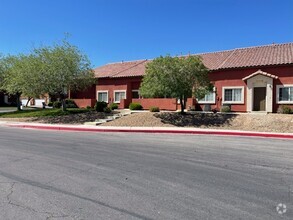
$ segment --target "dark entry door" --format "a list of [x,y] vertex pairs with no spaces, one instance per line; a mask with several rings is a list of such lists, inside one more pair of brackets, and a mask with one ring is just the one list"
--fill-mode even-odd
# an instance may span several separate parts
[[254,103],[253,108],[254,106],[253,110],[256,111],[265,111],[266,109],[266,87],[255,87],[254,90]]

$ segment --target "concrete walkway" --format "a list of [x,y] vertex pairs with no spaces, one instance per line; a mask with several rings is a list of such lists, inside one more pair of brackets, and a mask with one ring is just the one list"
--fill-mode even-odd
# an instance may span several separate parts
[[247,131],[231,130],[209,129],[192,128],[180,127],[126,127],[102,126],[104,127],[99,126],[79,125],[68,125],[52,124],[32,123],[16,122],[12,122],[0,121],[0,126],[12,127],[19,128],[36,129],[49,130],[72,131],[85,132],[118,132],[149,133],[164,133],[185,134],[208,135],[219,135],[240,136],[259,137],[276,138],[280,138],[293,139],[293,133],[281,133],[263,132]]

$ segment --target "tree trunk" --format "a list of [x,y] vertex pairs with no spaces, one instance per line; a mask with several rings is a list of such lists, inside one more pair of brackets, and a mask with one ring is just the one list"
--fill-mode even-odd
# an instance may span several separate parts
[[182,97],[180,97],[180,102],[181,110],[181,114],[182,114],[186,113],[184,111],[185,107],[184,98]]
[[17,107],[17,111],[21,111],[21,107],[20,94],[16,94],[16,101]]
[[62,95],[61,93],[60,97],[62,105],[62,111],[66,111],[67,110],[66,107],[66,103],[64,97],[63,93]]
[[185,111],[184,111],[186,107],[187,98],[185,96],[181,96],[183,97],[180,97],[181,113],[181,114],[185,114]]
[[28,100],[25,106],[26,108],[28,105],[28,104],[32,98],[30,97],[28,97]]

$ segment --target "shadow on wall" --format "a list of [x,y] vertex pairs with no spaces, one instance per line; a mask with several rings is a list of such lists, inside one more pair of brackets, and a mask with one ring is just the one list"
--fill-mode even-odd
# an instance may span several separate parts
[[237,115],[235,114],[223,114],[205,113],[187,114],[183,115],[179,113],[171,113],[167,112],[165,113],[155,114],[154,116],[161,119],[162,122],[166,124],[171,124],[176,126],[185,127],[183,126],[194,127],[207,127],[214,126],[212,127],[218,126],[219,127],[225,125],[230,125],[232,121]]

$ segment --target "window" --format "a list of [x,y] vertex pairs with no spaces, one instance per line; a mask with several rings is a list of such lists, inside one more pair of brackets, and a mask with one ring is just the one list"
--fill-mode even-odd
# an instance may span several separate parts
[[277,88],[277,103],[284,104],[289,104],[293,103],[293,85],[278,85]]
[[139,91],[140,90],[132,90],[132,98],[135,99],[139,99],[140,98]]
[[108,91],[97,91],[97,100],[99,101],[103,101],[107,103],[108,103]]
[[206,94],[204,98],[199,100],[198,99],[198,103],[202,104],[200,103],[206,104],[204,103],[209,104],[214,104],[215,102],[215,92],[208,92],[210,93]]
[[126,99],[126,91],[114,91],[114,102],[116,103],[120,103],[121,98],[122,99]]
[[232,103],[239,104],[243,104],[244,102],[244,87],[223,87],[223,103],[229,103],[234,104]]

